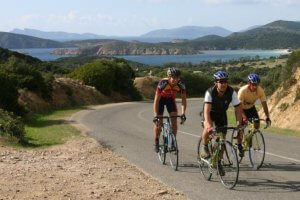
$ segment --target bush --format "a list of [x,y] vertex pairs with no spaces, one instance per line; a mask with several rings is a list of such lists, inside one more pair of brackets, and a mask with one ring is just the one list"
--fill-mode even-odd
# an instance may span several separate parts
[[141,96],[134,86],[133,81],[135,77],[135,74],[131,67],[128,65],[126,61],[122,60],[115,60],[101,59],[103,60],[98,60],[88,64],[82,66],[74,70],[69,76],[71,78],[80,80],[84,82],[84,84],[96,87],[96,89],[106,95],[110,95],[112,91],[118,92],[124,95],[130,96],[134,100],[140,100]]
[[0,91],[0,108],[13,112],[18,115],[22,115],[24,114],[24,110],[18,103],[18,96],[19,96],[16,85],[15,81],[10,78],[8,73],[4,72],[0,70],[0,86],[1,84]]
[[212,79],[211,79],[206,76],[195,74],[185,71],[183,71],[181,76],[186,86],[188,96],[199,96],[197,97],[204,95],[205,91],[210,87],[212,86]]
[[281,81],[285,83],[284,86],[285,87],[289,87],[290,82],[289,81],[294,73],[299,66],[300,68],[300,50],[296,50],[298,51],[294,51],[288,58],[286,66],[283,69],[281,75]]
[[93,86],[98,90],[104,94],[106,95],[110,95],[110,94],[113,89],[113,85],[115,81],[115,77],[114,70],[110,65],[104,64],[100,61],[95,61],[95,62],[83,65],[83,66],[76,69],[69,75],[71,78],[80,80],[84,82],[84,84],[88,85]]
[[14,80],[17,88],[26,88],[41,95],[44,98],[49,98],[50,94],[50,92],[49,88],[37,66],[30,64],[29,64],[22,60],[18,59],[14,57],[10,57],[7,63],[0,65],[0,69],[1,69],[6,72],[10,79]]
[[296,91],[296,93],[295,97],[294,102],[298,101],[300,98],[300,88],[298,87]]
[[279,106],[279,110],[282,112],[286,110],[289,106],[289,104],[287,103],[283,103]]
[[0,110],[0,135],[6,137],[13,137],[17,138],[20,142],[25,142],[25,136],[24,138],[25,132],[24,125],[22,122],[20,117],[17,117],[10,113],[1,109]]

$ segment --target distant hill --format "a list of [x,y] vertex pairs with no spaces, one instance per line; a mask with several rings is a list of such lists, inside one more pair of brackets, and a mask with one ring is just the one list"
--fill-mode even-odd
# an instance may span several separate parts
[[46,32],[48,31],[42,31],[34,29],[30,29],[24,28],[26,29],[14,29],[11,31],[9,32],[13,33],[26,35],[40,38],[53,40],[62,41],[74,40],[78,40],[95,39],[106,38],[106,36],[98,35],[90,33],[85,33],[81,34],[75,33],[70,33],[59,31],[55,32],[55,31]]
[[55,41],[29,36],[18,34],[11,33],[5,32],[0,32],[0,47],[5,48],[13,49],[24,48],[57,48],[64,47],[66,46],[62,43]]
[[0,64],[6,63],[11,57],[15,57],[19,59],[20,60],[22,60],[27,63],[32,64],[39,64],[43,62],[37,58],[27,55],[6,49],[0,47]]
[[[174,39],[169,42],[153,43],[147,43],[136,41],[128,42],[117,40],[96,40],[74,41],[64,43],[67,45],[80,46],[80,49],[76,52],[72,52],[73,53],[81,55],[178,55],[197,54],[204,50],[226,50],[249,49],[281,49],[294,48],[292,49],[300,48],[300,22],[284,21],[280,20],[243,32],[236,32],[224,37],[216,35],[208,35],[191,40],[181,39]],[[58,53],[67,54],[71,52],[58,52]]]
[[174,39],[193,39],[207,35],[213,35],[211,34],[222,36],[226,36],[233,32],[220,27],[211,27],[189,26],[185,26],[183,27],[173,29],[169,29],[155,30],[140,36],[126,36],[122,37],[118,36],[110,36],[100,35],[89,33],[77,34],[79,33],[71,33],[59,31],[58,32],[50,31],[50,32],[33,29],[26,28],[22,30],[23,29],[12,29],[11,33],[21,34],[35,37],[53,40],[60,41],[84,40],[103,39],[113,39],[126,41],[130,41],[137,40],[143,42],[157,43],[158,42],[168,42]]
[[161,29],[152,31],[142,35],[140,36],[146,38],[151,38],[155,37],[160,38],[184,39],[193,39],[208,35],[228,36],[228,35],[232,33],[232,32],[224,28],[220,27],[211,27],[191,26],[185,26],[181,27],[172,29]]
[[210,50],[217,49],[221,50],[230,49],[272,49],[295,48],[300,48],[300,22],[286,21],[279,20],[244,32],[239,32],[233,33],[226,37],[219,37],[213,36],[198,38],[194,40],[190,40],[187,45],[197,49],[198,50]]
[[258,28],[262,25],[255,25],[251,26],[245,29],[238,31],[239,32],[243,32],[251,30],[257,28]]

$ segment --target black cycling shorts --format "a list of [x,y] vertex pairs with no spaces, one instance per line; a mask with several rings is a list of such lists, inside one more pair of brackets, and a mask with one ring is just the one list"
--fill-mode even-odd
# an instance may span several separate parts
[[167,98],[161,97],[159,102],[158,111],[158,115],[163,115],[164,111],[164,107],[166,106],[169,113],[173,112],[177,112],[177,106],[174,98],[170,97],[171,98]]
[[[223,127],[228,125],[227,115],[225,111],[225,113],[220,113],[212,112],[211,110],[210,115],[211,119],[214,123],[215,127]],[[221,131],[225,134],[226,134],[226,129],[223,130],[225,131]],[[203,120],[205,120],[204,117],[204,113],[202,113],[203,117]]]
[[242,110],[245,112],[245,113],[249,121],[252,121],[252,118],[256,118],[259,119],[259,117],[256,109],[254,105],[253,107],[252,107],[249,109]]

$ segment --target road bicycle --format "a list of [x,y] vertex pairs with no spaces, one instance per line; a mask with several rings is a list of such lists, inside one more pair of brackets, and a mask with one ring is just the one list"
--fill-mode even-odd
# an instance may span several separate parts
[[[264,137],[261,131],[260,130],[255,128],[254,123],[255,122],[264,121],[266,120],[254,118],[249,118],[248,125],[248,130],[244,131],[244,133],[242,139],[242,145],[244,152],[249,152],[249,159],[252,167],[257,170],[262,167],[264,161],[265,155],[265,148],[266,150],[265,144]],[[232,134],[231,141],[233,144],[233,140],[237,138],[237,132],[236,132]],[[239,157],[239,162],[240,164],[243,158],[244,157]],[[266,122],[266,126],[263,128],[265,129],[269,126]],[[237,148],[237,145],[234,145],[235,148]]]
[[219,175],[221,182],[224,186],[226,188],[230,189],[234,188],[238,181],[239,173],[239,166],[236,148],[233,148],[232,143],[226,140],[225,137],[227,131],[231,130],[233,134],[239,130],[241,130],[236,127],[229,127],[226,126],[222,127],[217,127],[213,129],[210,133],[208,141],[208,148],[211,156],[208,158],[202,158],[201,155],[202,146],[203,144],[202,138],[201,136],[198,143],[197,152],[197,157],[199,165],[200,170],[205,179],[209,181],[211,178],[213,173]]
[[162,164],[166,164],[166,156],[168,152],[169,154],[169,159],[171,167],[176,171],[178,170],[178,159],[179,155],[178,154],[179,150],[178,149],[178,144],[172,128],[171,122],[171,118],[181,118],[181,120],[180,124],[184,124],[184,119],[180,116],[170,116],[172,117],[167,116],[163,116],[161,117],[157,117],[158,121],[155,123],[159,123],[159,120],[163,120],[165,119],[162,124],[159,142],[159,148],[158,157],[160,161]]

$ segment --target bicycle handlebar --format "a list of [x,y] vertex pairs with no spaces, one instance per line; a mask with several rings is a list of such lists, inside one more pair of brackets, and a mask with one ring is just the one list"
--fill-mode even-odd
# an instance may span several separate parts
[[159,120],[164,119],[168,119],[169,120],[171,118],[180,118],[181,120],[180,124],[182,125],[185,121],[183,118],[183,116],[179,115],[175,115],[177,116],[158,116],[154,118],[157,118],[153,120],[154,123],[158,123]]
[[[265,119],[253,118],[248,118],[248,123],[254,124],[253,123],[253,122],[258,121],[262,121],[266,122],[266,120]],[[271,124],[266,123],[266,126],[265,124],[264,129],[268,128],[270,125]]]
[[231,130],[235,130],[240,131],[245,129],[246,127],[246,125],[244,125],[236,127],[232,126],[227,126],[217,127],[213,128],[210,132],[212,134],[216,134],[224,131]]

